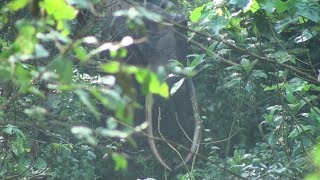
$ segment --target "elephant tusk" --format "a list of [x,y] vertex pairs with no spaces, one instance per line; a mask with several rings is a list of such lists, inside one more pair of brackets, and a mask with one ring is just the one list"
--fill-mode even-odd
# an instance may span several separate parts
[[[195,91],[194,85],[192,79],[188,79],[187,83],[189,91],[189,95],[192,103],[192,107],[194,112],[194,133],[192,142],[192,146],[190,148],[189,152],[182,163],[181,163],[174,168],[175,170],[179,168],[189,161],[190,161],[192,157],[196,154],[197,148],[199,147],[201,139],[201,121]],[[147,129],[147,134],[149,135],[148,140],[149,145],[152,152],[157,161],[165,168],[171,171],[173,171],[164,161],[161,157],[156,147],[155,142],[153,138],[152,116],[153,98],[151,94],[146,95],[146,100],[145,105],[146,109],[145,114],[146,120],[149,124],[148,128]]]
[[186,83],[189,90],[189,95],[191,99],[193,111],[194,111],[194,130],[194,134],[192,142],[192,145],[189,152],[185,158],[183,162],[176,166],[174,169],[178,169],[190,160],[196,152],[197,149],[200,144],[201,138],[201,122],[200,117],[197,100],[196,97],[195,88],[192,79],[188,79]]
[[165,168],[171,171],[173,171],[164,161],[161,157],[156,147],[155,142],[153,138],[153,134],[152,117],[152,113],[153,99],[152,94],[148,94],[146,97],[145,107],[146,109],[145,114],[146,120],[149,124],[148,128],[147,129],[147,133],[149,137],[148,138],[148,142],[150,146],[150,148],[154,156],[161,165]]

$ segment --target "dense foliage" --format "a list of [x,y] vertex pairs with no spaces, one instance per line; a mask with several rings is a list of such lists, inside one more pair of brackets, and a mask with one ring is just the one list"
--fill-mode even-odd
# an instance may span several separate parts
[[[114,15],[128,17],[128,25],[132,28],[141,28],[144,18],[171,26],[188,30],[188,40],[194,52],[188,56],[190,61],[185,67],[174,60],[161,74],[145,67],[126,64],[118,60],[127,56],[127,48],[136,41],[129,37],[113,43],[100,41],[95,32],[99,18],[110,14],[108,8],[98,1],[71,0],[3,0],[0,9],[0,90],[0,179],[126,179],[151,177],[161,179],[319,179],[320,157],[319,133],[320,123],[320,109],[319,105],[320,79],[319,45],[320,41],[320,4],[318,0],[240,0],[218,1],[196,0],[190,1],[180,0],[172,1],[165,10],[169,13],[175,13],[182,10],[189,13],[188,28],[165,20],[158,15],[141,8],[118,12]],[[148,137],[144,131],[149,124],[143,123],[136,125],[133,113],[142,106],[137,99],[141,92],[143,96],[156,95],[168,100],[170,92],[168,85],[161,78],[170,73],[179,73],[194,79],[203,126],[202,139],[197,155],[191,164],[174,172],[167,172],[156,162],[144,140]],[[183,147],[171,142],[175,148],[158,147],[160,151],[167,155],[166,159],[175,159],[179,161],[179,154],[172,150],[182,151]],[[100,50],[109,50],[112,61],[100,61],[99,56]],[[88,32],[79,31],[80,25],[85,27],[84,22],[92,26]],[[170,91],[179,91],[179,81]],[[165,140],[158,137],[159,142]]]

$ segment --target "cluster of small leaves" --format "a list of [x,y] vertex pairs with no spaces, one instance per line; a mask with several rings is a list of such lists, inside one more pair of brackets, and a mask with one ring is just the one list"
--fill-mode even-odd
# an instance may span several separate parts
[[[252,179],[300,179],[305,176],[305,172],[309,172],[312,167],[304,156],[300,154],[293,154],[288,158],[286,152],[280,147],[271,148],[267,143],[257,143],[255,148],[248,150],[251,151],[247,154],[245,150],[235,150],[233,156],[226,161],[221,160],[217,155],[217,151],[212,151],[211,154],[210,159],[222,164],[226,167],[239,174],[245,178]],[[198,178],[210,179],[219,177],[222,178],[226,178],[224,171],[217,168],[211,163],[207,163],[204,167],[205,168],[197,169],[192,173]],[[295,160],[290,161],[291,157]]]

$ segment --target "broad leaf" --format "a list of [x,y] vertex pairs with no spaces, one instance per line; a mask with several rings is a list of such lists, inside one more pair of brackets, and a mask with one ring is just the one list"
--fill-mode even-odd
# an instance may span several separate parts
[[199,21],[201,17],[203,9],[204,9],[204,6],[199,7],[195,8],[192,12],[191,10],[189,18],[191,21],[191,22],[195,23]]
[[57,73],[59,77],[59,80],[63,83],[67,84],[71,84],[72,83],[73,69],[73,65],[72,61],[61,57],[57,57],[57,58],[53,60],[50,66],[50,69]]

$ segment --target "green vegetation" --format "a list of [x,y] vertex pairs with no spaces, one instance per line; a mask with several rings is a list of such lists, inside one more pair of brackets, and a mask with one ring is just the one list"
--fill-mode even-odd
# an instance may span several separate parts
[[[110,10],[99,1],[71,0],[3,0],[0,9],[0,160],[0,179],[144,179],[150,177],[158,179],[302,179],[315,180],[320,178],[319,170],[320,166],[320,60],[320,5],[319,0],[236,0],[223,1],[195,0],[191,1],[177,0],[165,10],[169,13],[175,13],[179,10],[189,11],[188,27],[168,21],[159,15],[139,7],[126,11],[118,11],[115,15],[128,17],[127,23],[131,29],[143,30],[143,19],[154,20],[165,26],[171,26],[188,32],[188,40],[193,52],[188,56],[189,62],[184,65],[178,61],[170,61],[169,65],[157,69],[127,64],[119,60],[125,58],[132,44],[137,43],[134,39],[127,37],[121,41],[103,42],[106,37],[97,37],[96,33],[101,27],[97,24],[102,16],[108,16]],[[178,81],[171,89],[163,79],[172,73],[194,78],[202,125],[202,141],[192,162],[173,172],[167,171],[155,161],[146,141],[149,135],[145,133],[148,123],[137,123],[135,112],[142,109],[141,96],[145,97],[158,96],[168,100],[171,93],[179,91],[183,81]],[[180,153],[186,153],[184,148],[174,141],[178,133],[170,132],[174,138],[167,141],[160,133],[153,139],[172,146],[158,146],[158,150],[167,161],[181,163]],[[107,61],[99,59],[100,50],[109,50],[110,57]],[[89,31],[77,30],[84,19],[91,26]]]

